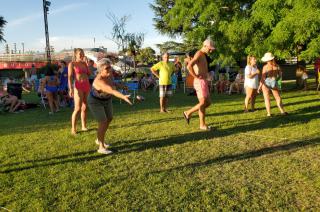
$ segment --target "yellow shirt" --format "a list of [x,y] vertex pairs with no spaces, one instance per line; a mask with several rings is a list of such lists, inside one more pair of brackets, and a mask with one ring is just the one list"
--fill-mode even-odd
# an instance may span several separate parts
[[169,62],[166,63],[162,61],[160,62],[159,62],[153,66],[152,67],[151,69],[154,70],[159,70],[159,85],[168,85],[172,84],[171,81],[171,76],[175,69],[174,64]]

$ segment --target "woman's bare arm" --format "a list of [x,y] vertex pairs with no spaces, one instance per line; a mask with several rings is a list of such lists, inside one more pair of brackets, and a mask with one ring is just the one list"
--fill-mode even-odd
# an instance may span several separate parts
[[71,61],[68,66],[68,81],[69,93],[70,97],[73,97],[73,64]]
[[112,95],[125,101],[129,104],[132,105],[132,104],[128,97],[130,96],[128,95],[124,95],[118,91],[114,89],[113,88],[111,85],[107,84],[102,80],[101,79],[97,79],[94,81],[94,85],[95,89],[100,90],[105,93],[111,94]]

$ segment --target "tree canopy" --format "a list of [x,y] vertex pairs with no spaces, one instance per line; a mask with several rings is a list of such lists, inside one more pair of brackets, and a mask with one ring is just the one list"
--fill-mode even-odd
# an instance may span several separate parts
[[137,56],[137,61],[138,61],[146,65],[149,64],[154,63],[155,59],[155,52],[156,54],[155,50],[150,47],[148,47],[140,49],[139,54]]
[[297,56],[302,59],[310,60],[320,56],[320,45],[318,45],[320,40],[320,0],[228,0],[217,0],[213,1],[207,0],[155,0],[151,7],[155,14],[154,22],[157,29],[160,33],[171,35],[171,36],[180,35],[189,46],[201,46],[203,40],[209,36],[215,41],[216,51],[216,62],[229,64],[238,60],[249,54],[253,54],[260,58],[266,51],[271,51],[279,58],[284,59]]
[[4,27],[7,22],[7,20],[6,22],[2,16],[0,16],[0,42],[5,41],[4,37],[3,30]]

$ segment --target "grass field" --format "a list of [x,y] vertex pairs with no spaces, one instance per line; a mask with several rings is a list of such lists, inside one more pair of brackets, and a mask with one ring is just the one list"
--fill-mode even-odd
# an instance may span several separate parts
[[[188,96],[178,91],[170,101],[171,114],[159,114],[157,93],[142,93],[147,100],[132,107],[114,100],[114,119],[107,134],[107,142],[111,144],[114,154],[105,156],[96,152],[95,138],[96,122],[89,117],[88,122],[89,132],[84,132],[74,136],[70,135],[70,123],[71,109],[65,109],[51,117],[41,108],[33,109],[17,114],[0,114],[0,207],[15,211],[115,211],[134,210],[138,211],[171,210],[227,210],[245,210],[252,211],[271,210],[320,210],[320,138],[319,133],[320,119],[319,94],[314,91],[301,92],[288,89],[291,85],[284,85],[283,100],[289,116],[280,116],[273,100],[272,112],[275,116],[267,119],[262,96],[257,99],[257,112],[243,114],[243,95],[212,95],[213,104],[208,110],[207,123],[214,127],[214,131],[204,132],[198,130],[199,125],[197,115],[192,118],[189,127],[182,117],[182,112],[197,102],[195,96]],[[26,100],[35,101],[35,96],[25,95]]]

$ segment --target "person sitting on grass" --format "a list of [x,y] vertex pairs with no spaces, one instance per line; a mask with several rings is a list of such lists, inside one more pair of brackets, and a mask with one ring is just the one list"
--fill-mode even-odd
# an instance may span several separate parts
[[298,65],[298,67],[296,71],[296,84],[298,88],[302,88],[303,90],[307,90],[307,82],[308,76],[307,71],[305,67],[301,65]]
[[16,96],[9,94],[7,94],[5,95],[0,98],[1,104],[3,104],[5,108],[5,110],[8,110],[8,112],[13,113],[18,109],[22,102],[23,101],[19,100]]
[[156,85],[156,81],[149,73],[145,73],[141,80],[141,87],[143,91],[145,91],[150,87],[154,87]]
[[216,85],[216,89],[218,93],[225,93],[230,82],[229,82],[225,73],[220,73],[219,75],[219,79]]
[[129,104],[132,105],[131,101],[129,99],[129,95],[124,95],[115,89],[114,85],[112,73],[111,61],[107,58],[103,58],[97,62],[98,74],[93,82],[91,90],[88,97],[88,106],[94,118],[98,121],[97,138],[95,142],[99,146],[98,153],[105,154],[109,154],[113,152],[107,149],[109,145],[105,144],[104,140],[105,138],[105,134],[113,118],[112,95],[125,101]]
[[22,88],[25,92],[30,93],[32,89],[32,84],[26,79],[22,81]]
[[233,91],[234,91],[239,94],[240,94],[241,91],[243,91],[243,87],[244,79],[243,74],[239,71],[236,77],[235,81],[230,84],[229,93],[228,91],[229,95],[231,95]]

